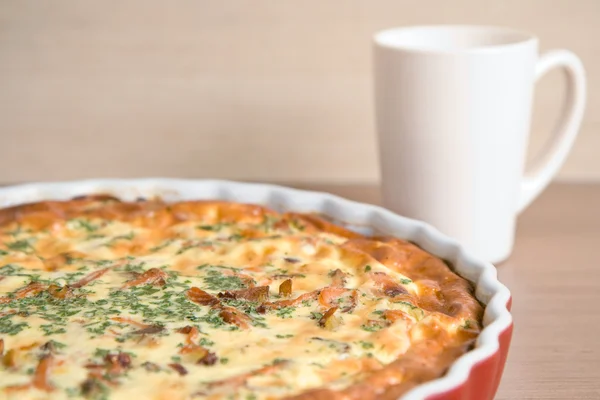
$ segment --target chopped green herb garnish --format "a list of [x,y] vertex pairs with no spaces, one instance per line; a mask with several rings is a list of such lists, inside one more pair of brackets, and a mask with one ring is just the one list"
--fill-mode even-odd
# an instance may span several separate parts
[[7,264],[1,267],[0,268],[0,275],[7,276],[29,276],[29,274],[22,274],[20,273],[24,270],[22,267],[12,264]]
[[363,349],[372,349],[374,348],[374,344],[370,342],[364,341],[359,341],[359,342]]
[[299,221],[295,219],[291,219],[289,222],[289,225],[292,230],[300,231],[304,231],[305,230],[305,226],[299,223]]
[[54,340],[50,340],[48,343],[55,349],[62,349],[66,347],[66,345],[65,344]]
[[151,252],[156,252],[165,248],[172,244],[175,241],[172,239],[168,239],[159,245],[151,248],[148,250]]
[[473,329],[477,327],[477,323],[475,321],[469,320],[465,320],[464,324],[460,327],[463,329],[470,330],[468,329]]
[[99,358],[103,358],[107,356],[107,355],[111,353],[111,350],[99,348],[96,348],[93,357]]
[[117,268],[118,270],[122,270],[126,272],[130,272],[141,273],[145,272],[144,265],[147,264],[143,261],[138,264],[136,264],[132,262],[130,262],[126,264],[122,267]]
[[208,231],[216,232],[220,231],[223,227],[231,225],[230,223],[216,223],[218,224],[206,225],[201,225],[197,226],[197,229]]
[[244,236],[238,233],[237,233],[230,235],[228,238],[229,241],[241,241],[244,237]]
[[214,309],[210,309],[206,315],[202,317],[199,317],[198,320],[201,321],[208,323],[211,327],[216,328],[224,326],[225,324],[224,320],[219,316],[219,311]]
[[225,275],[218,271],[213,270],[209,270],[206,276],[203,277],[204,282],[208,290],[229,290],[242,289],[246,287],[246,285],[239,276],[231,275]]
[[280,339],[284,339],[294,337],[294,335],[292,334],[276,334],[276,337]]
[[15,323],[9,318],[12,316],[6,316],[1,318],[0,319],[0,334],[7,334],[13,336],[17,334],[30,326],[25,322]]
[[55,325],[45,324],[40,326],[40,327],[44,332],[45,336],[49,336],[50,335],[66,333],[66,329],[63,327]]
[[89,221],[87,221],[83,219],[72,219],[68,221],[67,222],[67,226],[71,227],[75,229],[82,229],[89,233],[94,232],[100,228],[100,226],[98,225],[94,225]]
[[292,318],[293,314],[294,310],[295,312],[295,307],[282,307],[276,311],[276,315],[280,318],[284,318],[284,319],[288,318]]
[[34,250],[29,240],[17,240],[17,241],[9,243],[5,243],[5,244],[10,250],[19,251],[27,253],[30,253]]
[[404,301],[397,301],[393,303],[396,304],[401,304],[407,306],[412,310],[419,309],[419,307],[415,306],[412,304],[408,302]]
[[128,233],[130,234],[120,235],[113,237],[103,245],[110,247],[114,245],[117,241],[122,240],[127,240],[129,241],[133,239],[134,237],[135,236],[133,232]]
[[263,220],[263,222],[259,225],[259,229],[264,230],[262,231],[268,232],[274,229],[274,227],[275,223],[279,221],[279,218],[269,215],[264,215]]
[[364,325],[364,324],[360,327],[364,330],[370,332],[376,332],[382,329],[383,327],[384,326],[378,325],[374,325],[376,324],[370,325]]
[[320,320],[323,316],[323,314],[319,312],[311,312],[310,314],[310,318],[314,320]]
[[198,244],[196,243],[193,243],[182,246],[176,253],[176,255],[179,255],[185,253],[185,252],[194,248],[198,248]]

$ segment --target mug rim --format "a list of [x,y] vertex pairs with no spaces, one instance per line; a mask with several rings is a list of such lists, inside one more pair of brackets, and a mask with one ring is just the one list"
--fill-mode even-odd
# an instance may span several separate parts
[[[505,26],[487,25],[453,24],[432,24],[430,25],[415,25],[399,26],[380,30],[373,34],[373,43],[378,47],[401,51],[429,54],[470,54],[500,52],[518,48],[534,43],[538,43],[538,37],[530,32]],[[403,33],[419,33],[421,30],[423,34],[444,31],[451,33],[464,32],[475,35],[494,34],[498,34],[511,35],[514,39],[501,41],[484,45],[468,47],[446,47],[419,45],[407,43],[402,43],[397,36]]]

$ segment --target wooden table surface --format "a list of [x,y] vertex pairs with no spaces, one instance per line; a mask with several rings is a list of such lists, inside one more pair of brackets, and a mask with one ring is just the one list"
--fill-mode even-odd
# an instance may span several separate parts
[[[515,329],[507,363],[497,399],[600,399],[600,255],[600,185],[554,184],[519,217],[515,247],[511,258],[498,266],[500,280],[512,291]],[[317,185],[294,185],[301,188],[326,191],[355,200],[377,204],[380,200],[378,188],[371,186]]]

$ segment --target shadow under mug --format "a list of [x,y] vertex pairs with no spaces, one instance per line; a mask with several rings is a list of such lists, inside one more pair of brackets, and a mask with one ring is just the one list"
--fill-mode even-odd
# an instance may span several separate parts
[[[566,50],[555,50],[538,57],[538,39],[533,35],[506,28],[478,26],[419,26],[389,29],[374,35],[374,61],[376,114],[384,206],[394,211],[429,223],[460,242],[475,255],[490,262],[500,262],[510,255],[513,246],[516,216],[531,203],[548,184],[564,162],[574,142],[582,120],[586,96],[586,81],[583,65],[577,56]],[[567,101],[557,128],[543,151],[526,171],[525,164],[535,81],[555,67],[563,68],[568,79]]]

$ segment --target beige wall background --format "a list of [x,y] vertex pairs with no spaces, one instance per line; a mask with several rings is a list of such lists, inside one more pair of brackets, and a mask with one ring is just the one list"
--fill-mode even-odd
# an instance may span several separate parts
[[[270,0],[168,1],[137,0],[65,1],[0,0],[0,182],[98,177],[130,177],[153,176],[206,177],[278,181],[318,181],[369,182],[378,180],[376,143],[374,133],[370,39],[373,32],[387,27],[410,24],[465,23],[506,25],[538,33],[543,49],[566,47],[581,55],[589,75],[588,107],[581,135],[559,178],[569,180],[600,180],[600,0],[456,0],[452,1],[382,0]],[[534,154],[548,137],[564,99],[563,75],[555,72],[539,83],[529,154]]]

